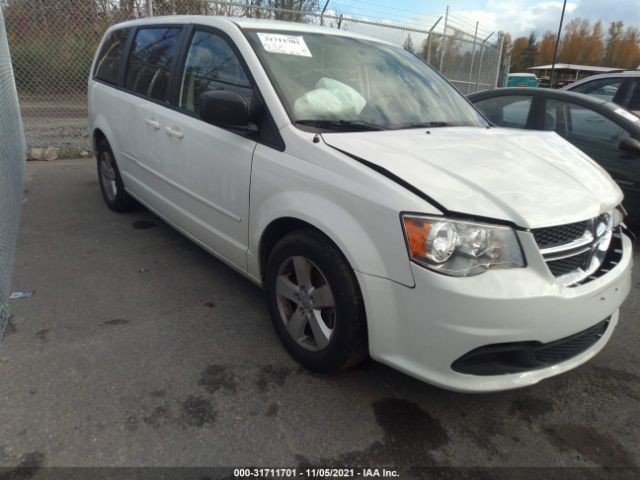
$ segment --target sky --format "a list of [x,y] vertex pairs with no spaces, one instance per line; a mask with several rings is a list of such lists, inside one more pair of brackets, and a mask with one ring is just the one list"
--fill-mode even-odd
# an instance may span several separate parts
[[[481,30],[486,31],[500,30],[510,32],[512,37],[527,36],[532,30],[540,37],[546,30],[557,31],[563,1],[553,0],[536,1],[532,0],[481,0],[477,1],[465,0],[329,0],[328,10],[360,17],[418,24],[427,28],[441,15],[443,15],[448,4],[457,21],[465,21],[473,25],[479,20]],[[623,20],[625,24],[640,28],[640,0],[568,0],[565,16],[565,22],[577,17],[586,18],[592,21],[602,20],[605,25],[614,20]],[[321,7],[326,0],[320,0]]]

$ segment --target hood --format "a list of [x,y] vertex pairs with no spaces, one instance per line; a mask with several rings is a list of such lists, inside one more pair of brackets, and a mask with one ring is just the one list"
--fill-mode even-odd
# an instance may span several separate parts
[[506,220],[526,228],[535,228],[570,223],[594,217],[622,202],[622,192],[605,171],[586,155],[553,132],[543,132],[496,128],[461,127],[445,128],[419,129],[372,132],[336,133],[322,134],[328,145],[383,168],[424,193],[450,212]]

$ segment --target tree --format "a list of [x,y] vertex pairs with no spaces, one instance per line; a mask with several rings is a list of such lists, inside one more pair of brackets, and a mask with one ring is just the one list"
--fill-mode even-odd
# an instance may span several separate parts
[[613,66],[617,64],[618,60],[618,48],[623,36],[624,25],[622,21],[614,21],[609,25],[608,34],[603,61],[604,65],[609,66]]
[[605,47],[603,38],[602,21],[597,21],[593,26],[590,34],[584,42],[582,62],[587,65],[599,65],[602,59]]
[[525,37],[517,37],[513,42],[511,53],[511,65],[510,72],[525,72],[527,67],[526,60],[526,53],[528,45],[528,39]]
[[633,27],[627,27],[625,32],[619,45],[618,52],[619,57],[617,66],[627,69],[636,69],[640,64],[640,29]]
[[575,18],[568,23],[565,29],[559,49],[558,62],[577,64],[584,64],[584,54],[585,42],[590,33],[589,24],[588,20],[579,18]]
[[412,39],[411,34],[408,34],[404,42],[403,47],[406,50],[412,53],[415,53],[414,48],[413,40]]
[[436,34],[432,33],[431,43],[429,43],[429,38],[426,38],[423,42],[419,53],[417,54],[426,61],[428,61],[433,65],[437,63],[438,55],[437,53],[439,49],[440,43],[440,37]]
[[553,60],[553,55],[555,47],[556,35],[549,31],[544,33],[543,37],[538,46],[538,51],[536,59],[536,65],[544,65],[551,64]]
[[534,32],[531,33],[527,41],[527,46],[525,50],[524,59],[525,64],[527,68],[535,66],[537,55],[538,49],[536,41],[536,37]]
[[511,55],[512,45],[512,39],[511,35],[507,32],[501,32],[503,36],[502,58],[505,58]]

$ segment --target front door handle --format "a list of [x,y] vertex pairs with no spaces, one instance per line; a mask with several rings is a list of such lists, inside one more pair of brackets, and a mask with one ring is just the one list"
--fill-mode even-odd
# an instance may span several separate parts
[[155,120],[148,118],[146,118],[145,121],[146,124],[157,130],[161,128],[161,126],[159,122]]
[[171,136],[176,137],[174,138],[182,139],[184,136],[184,134],[178,130],[174,129],[170,127],[165,127],[166,132]]

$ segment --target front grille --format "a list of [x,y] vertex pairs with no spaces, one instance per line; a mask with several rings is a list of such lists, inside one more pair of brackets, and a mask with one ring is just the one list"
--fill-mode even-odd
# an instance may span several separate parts
[[611,249],[617,248],[621,249],[621,244],[617,247],[613,246],[616,235],[621,235],[620,227],[612,229],[612,215],[608,212],[592,219],[565,225],[535,229],[531,231],[552,275],[564,286],[571,287],[585,283],[601,275],[602,266],[609,255]]
[[559,260],[552,261],[548,261],[547,264],[551,272],[555,277],[559,277],[566,274],[570,273],[582,267],[585,263],[587,261],[588,253],[585,253]]
[[576,286],[584,284],[592,280],[594,280],[604,275],[616,266],[621,261],[623,254],[623,250],[622,229],[619,227],[614,230],[610,246],[604,259],[604,260],[598,269],[585,278],[571,286]]
[[539,248],[544,249],[563,245],[571,242],[583,236],[589,225],[589,221],[582,221],[580,222],[558,226],[541,228],[532,230]]
[[584,352],[597,343],[605,333],[609,325],[609,317],[590,328],[568,337],[552,342],[544,344],[540,342],[533,341],[496,344],[479,347],[464,355],[451,364],[451,368],[455,371],[462,373],[476,375],[497,375],[524,372],[549,367],[568,360]]

